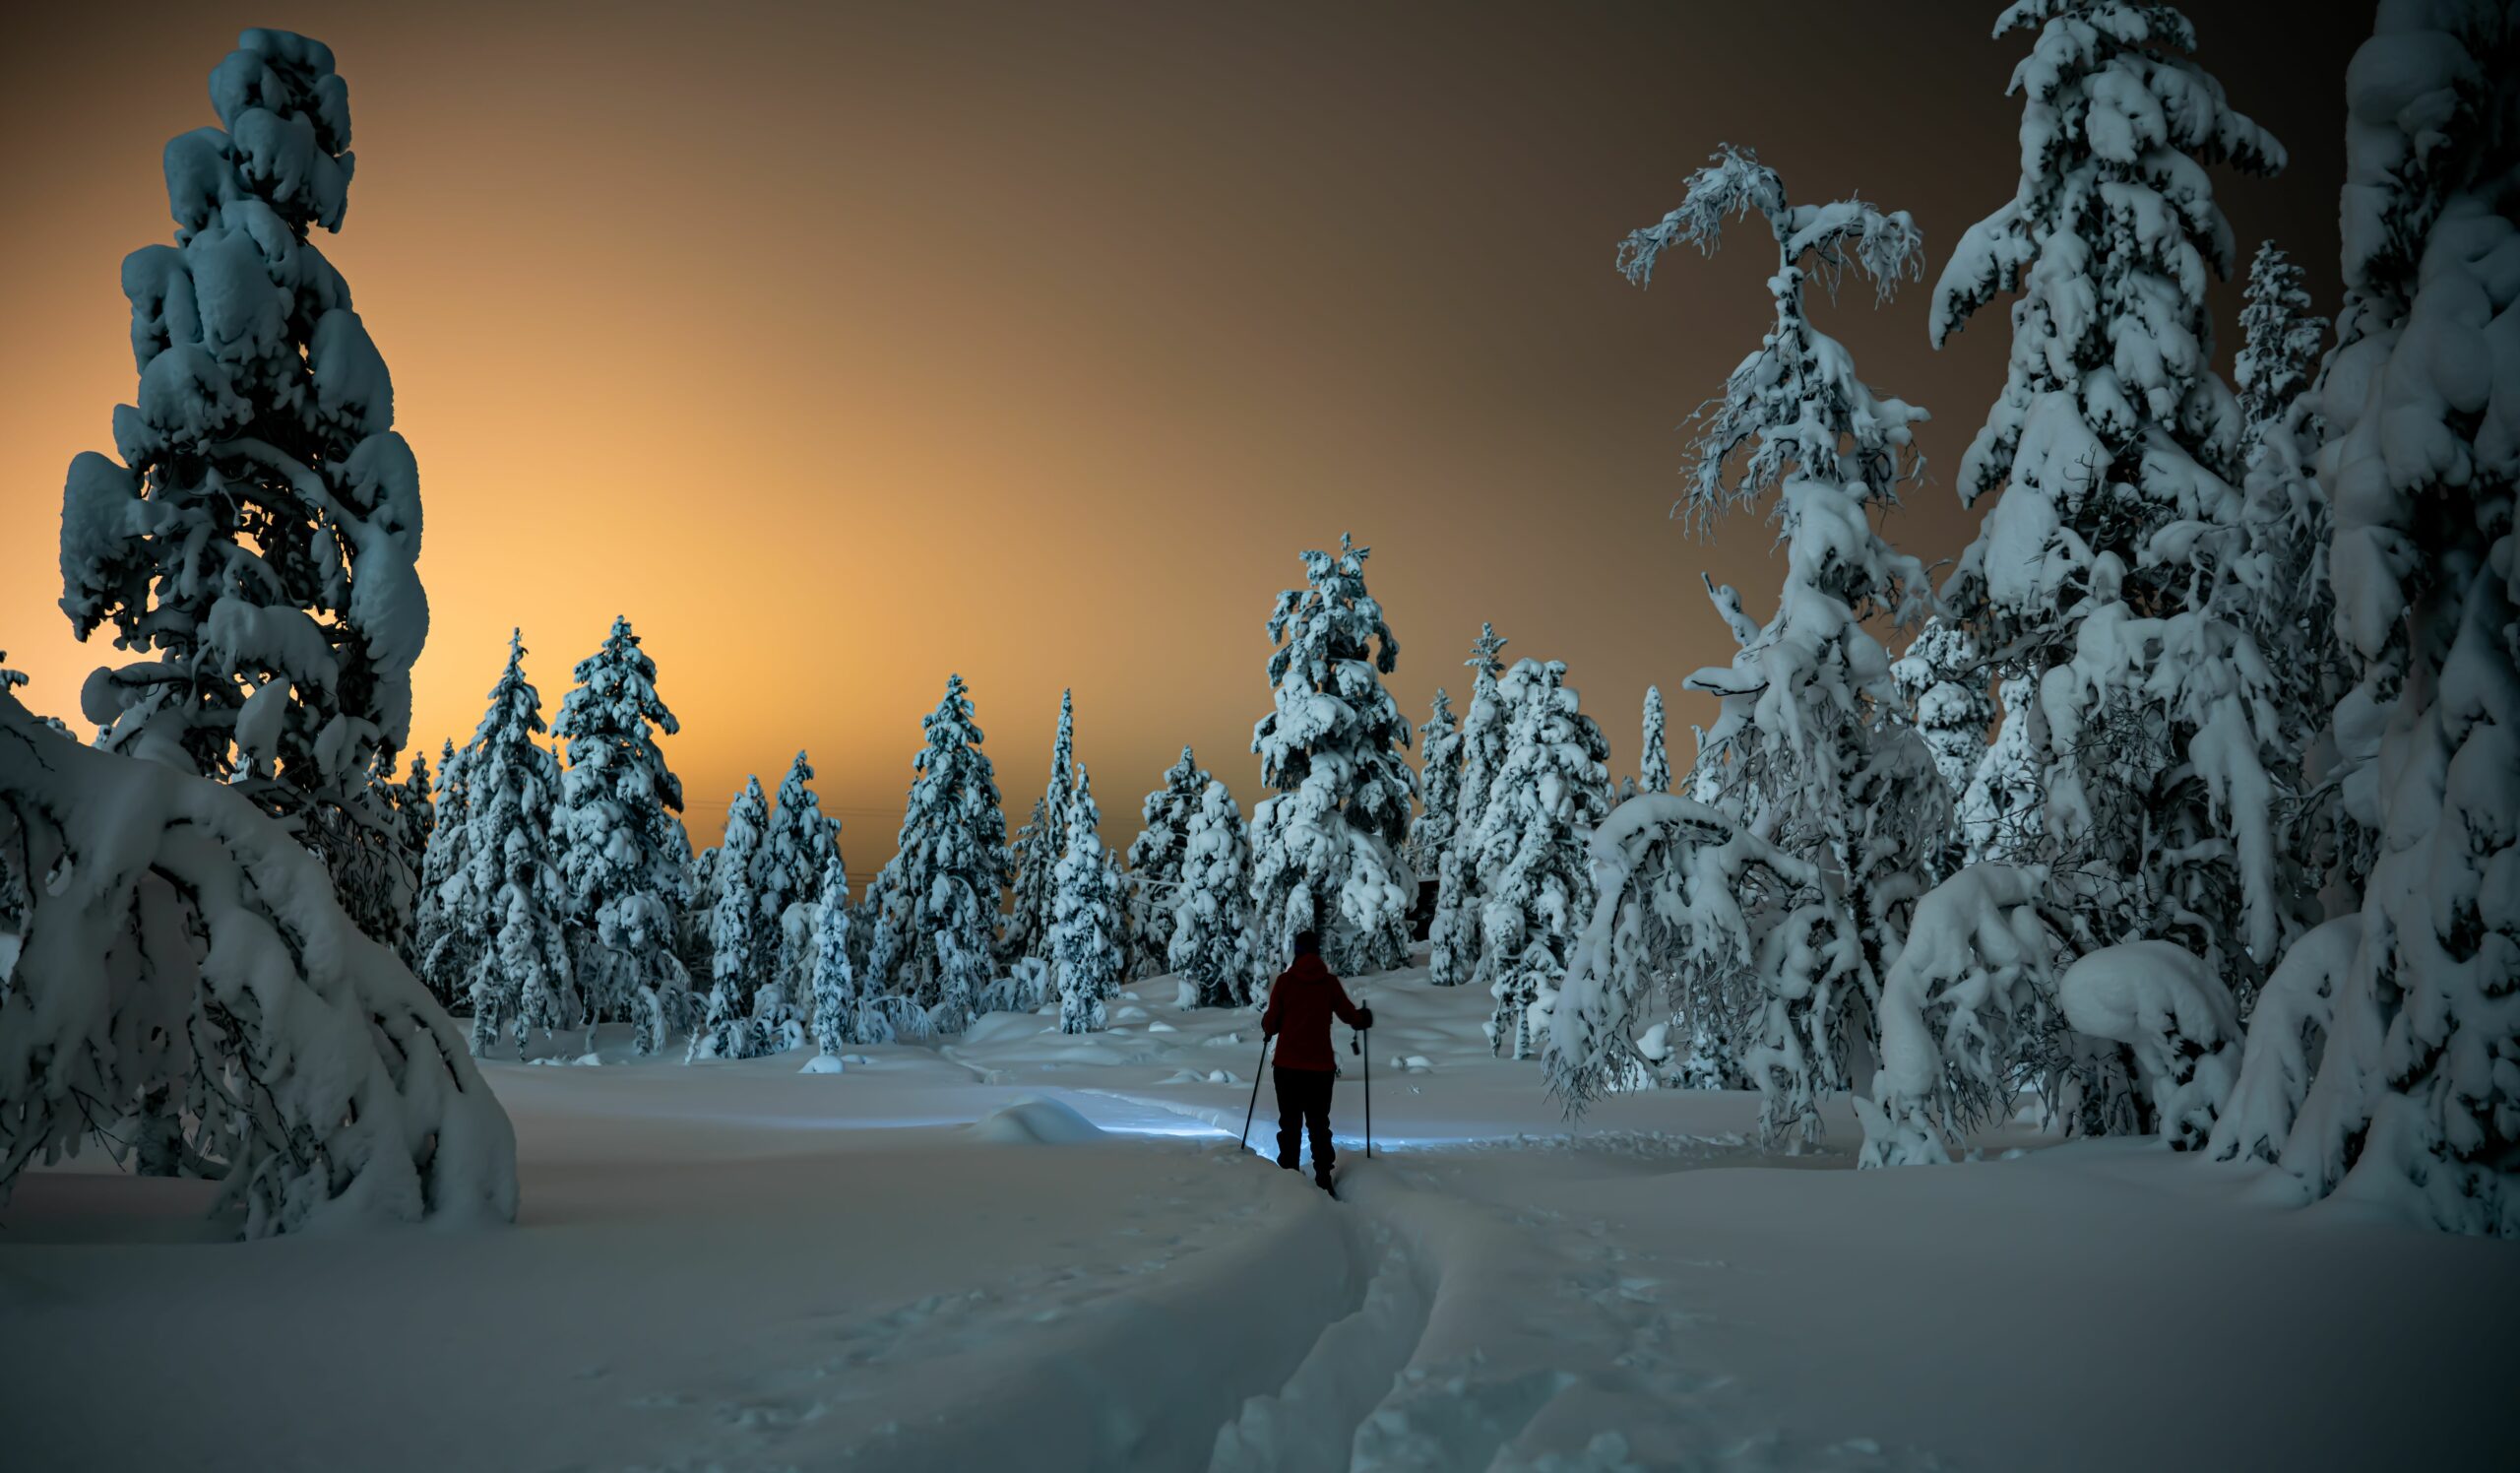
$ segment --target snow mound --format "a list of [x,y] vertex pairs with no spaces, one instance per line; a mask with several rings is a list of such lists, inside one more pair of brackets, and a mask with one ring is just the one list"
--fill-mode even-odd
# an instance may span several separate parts
[[803,1063],[798,1072],[802,1074],[838,1074],[845,1071],[844,1057],[818,1054]]
[[1030,1095],[991,1112],[976,1122],[972,1129],[980,1139],[999,1144],[1060,1144],[1075,1143],[1101,1138],[1102,1131],[1075,1110],[1061,1102]]

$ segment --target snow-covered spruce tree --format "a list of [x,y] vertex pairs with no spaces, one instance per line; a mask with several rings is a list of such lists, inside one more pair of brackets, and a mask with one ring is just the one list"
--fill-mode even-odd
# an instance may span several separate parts
[[220,1209],[241,1211],[244,1237],[392,1221],[511,1221],[516,1205],[513,1129],[449,1020],[392,952],[360,932],[335,899],[322,864],[234,788],[168,767],[86,748],[31,714],[0,684],[0,913],[10,913],[15,966],[0,967],[0,1199],[25,1167],[129,1137],[97,1124],[140,1116],[172,1121],[183,1133],[173,1144],[201,1171],[222,1176]]
[[420,867],[420,892],[414,920],[414,971],[441,1005],[451,1009],[467,995],[475,958],[471,948],[472,933],[462,922],[463,899],[469,879],[466,752],[457,750],[449,739],[443,743],[432,829]]
[[[435,827],[436,813],[432,776],[423,754],[414,753],[403,781],[393,787],[390,800],[399,823],[398,839],[404,864],[415,880],[422,868],[429,839]],[[408,932],[400,949],[408,962],[413,957],[412,937]]]
[[522,1057],[534,1030],[549,1033],[576,1025],[587,1011],[574,973],[568,940],[569,898],[556,863],[559,849],[553,826],[562,787],[557,758],[534,738],[545,732],[537,689],[524,676],[521,630],[513,631],[508,659],[466,755],[465,872],[454,906],[473,963],[469,985],[474,1053],[487,1055],[505,1029]]
[[2282,147],[2226,102],[2221,87],[2192,57],[2194,30],[2174,7],[2131,0],[2022,0],[2003,12],[1997,31],[2037,32],[2011,86],[2022,96],[2021,174],[2014,197],[1965,234],[1936,287],[1930,327],[1936,345],[1997,295],[2018,291],[2006,387],[1960,467],[1964,502],[2003,488],[1944,593],[2003,665],[2031,674],[2046,728],[2038,859],[2075,918],[2077,948],[2142,937],[2175,940],[2227,977],[2263,969],[2285,937],[2269,765],[2283,759],[2270,669],[2247,627],[2216,610],[2209,596],[2240,548],[2243,416],[2213,368],[2207,280],[2235,267],[2234,242],[2202,165],[2221,161],[2254,174],[2282,167]]
[[748,775],[746,784],[729,803],[722,843],[710,851],[715,893],[708,911],[712,984],[702,1024],[692,1035],[685,1060],[754,1057],[756,1040],[750,1027],[756,994],[764,980],[755,969],[761,952],[762,915],[754,882],[755,861],[770,822],[769,803],[756,775]]
[[1510,707],[1505,757],[1494,774],[1490,801],[1479,831],[1461,841],[1480,878],[1482,946],[1477,979],[1497,1000],[1486,1030],[1493,1050],[1519,1059],[1538,1054],[1575,936],[1589,921],[1594,901],[1586,837],[1609,810],[1606,740],[1564,682],[1565,664],[1524,659],[1498,683],[1498,696]]
[[1442,855],[1452,844],[1462,779],[1462,742],[1458,719],[1451,706],[1447,690],[1439,686],[1431,702],[1429,719],[1418,727],[1421,809],[1411,827],[1406,852],[1412,870],[1422,880],[1439,877]]
[[847,1046],[865,1041],[861,1016],[861,996],[849,948],[849,885],[842,859],[835,855],[826,865],[815,913],[814,945],[810,975],[810,1031],[820,1057],[836,1057]]
[[[1791,1005],[1770,1010],[1753,1068],[1809,1068],[1815,1076],[1782,1083],[1789,1098],[1841,1087],[1872,1025],[1870,1012],[1916,898],[1925,888],[1951,805],[1927,748],[1904,718],[1904,700],[1869,619],[1911,620],[1925,591],[1922,566],[1889,546],[1871,523],[1914,467],[1912,427],[1925,412],[1875,394],[1857,377],[1846,350],[1812,326],[1805,312],[1808,281],[1833,284],[1850,265],[1865,273],[1884,296],[1915,268],[1921,239],[1905,213],[1886,215],[1855,198],[1817,206],[1790,204],[1779,177],[1747,152],[1726,148],[1691,177],[1681,206],[1623,243],[1618,264],[1630,280],[1645,286],[1664,251],[1685,244],[1710,252],[1727,218],[1757,216],[1777,248],[1773,324],[1762,345],[1730,374],[1724,396],[1701,414],[1684,512],[1701,531],[1725,510],[1768,500],[1787,544],[1787,573],[1775,615],[1754,628],[1730,589],[1717,592],[1717,606],[1742,646],[1731,666],[1697,671],[1686,684],[1720,697],[1720,718],[1703,739],[1693,780],[1722,808],[1811,866],[1821,888],[1789,971],[1762,980]],[[1796,1122],[1815,1132],[1816,1114]]]
[[1402,855],[1416,791],[1416,776],[1403,756],[1413,733],[1378,677],[1396,668],[1398,644],[1363,580],[1363,563],[1369,552],[1342,535],[1339,554],[1305,550],[1306,587],[1282,592],[1267,626],[1275,649],[1268,668],[1275,709],[1256,724],[1252,747],[1276,796],[1258,803],[1252,826],[1254,901],[1265,965],[1291,961],[1294,934],[1309,928],[1322,933],[1324,961],[1340,973],[1354,974],[1406,965],[1409,941],[1406,920],[1415,885]]
[[1459,986],[1471,980],[1479,956],[1480,932],[1476,914],[1478,877],[1461,841],[1477,832],[1484,816],[1492,776],[1503,758],[1507,713],[1496,697],[1496,681],[1504,670],[1500,652],[1508,641],[1494,633],[1492,623],[1483,623],[1467,665],[1474,672],[1472,698],[1460,731],[1460,773],[1448,842],[1437,865],[1438,893],[1435,913],[1430,922],[1430,981],[1437,986]]
[[[895,856],[880,878],[872,960],[862,982],[870,993],[896,993],[930,1012],[938,1030],[957,1033],[970,1026],[997,937],[995,927],[1007,879],[1008,851],[1000,797],[964,680],[953,673],[935,711],[922,718],[923,745],[917,756]],[[940,936],[951,936],[951,951],[940,944]]]
[[2240,1080],[2210,1143],[2214,1155],[2274,1159],[2309,1200],[2336,1193],[2463,1233],[2520,1237],[2520,32],[2506,6],[2388,7],[2349,69],[2347,183],[2343,211],[2345,303],[2317,398],[2326,436],[2315,466],[2332,498],[2335,617],[2357,681],[2333,717],[2347,807],[2378,840],[2358,910],[2298,939],[2253,1015]]
[[787,917],[793,906],[815,904],[820,880],[831,859],[838,855],[839,822],[824,815],[810,783],[815,775],[805,751],[799,749],[778,788],[774,812],[752,864],[753,884],[762,919],[757,935],[756,975],[781,985],[790,998],[803,995],[812,947],[809,916],[792,923]]
[[1162,973],[1167,967],[1173,911],[1178,901],[1188,831],[1211,776],[1196,766],[1192,749],[1185,745],[1177,762],[1164,774],[1164,786],[1148,795],[1142,805],[1143,828],[1127,851],[1130,890],[1130,976],[1141,977]]
[[600,648],[574,668],[575,686],[564,699],[551,732],[565,744],[570,765],[561,782],[561,811],[553,827],[561,843],[558,865],[570,902],[574,964],[589,1000],[589,1025],[607,1017],[634,1020],[636,1053],[652,1056],[662,1047],[671,1020],[687,1018],[690,1008],[677,997],[691,987],[674,949],[680,913],[691,903],[688,839],[679,820],[684,794],[656,740],[656,733],[674,734],[679,724],[656,691],[656,668],[625,617],[616,616]]
[[1907,700],[1909,718],[1928,748],[1950,799],[1956,803],[1964,798],[1987,753],[1994,712],[1987,686],[1986,666],[1974,635],[1964,626],[1935,615],[1924,622],[1892,669]]
[[232,783],[323,858],[340,900],[364,931],[393,948],[408,945],[415,890],[385,787],[409,734],[411,669],[428,631],[427,604],[416,570],[422,523],[415,459],[393,425],[391,377],[341,278],[308,235],[341,227],[352,166],[346,90],[328,46],[291,32],[251,29],[210,77],[211,99],[221,123],[172,139],[163,160],[176,244],[143,247],[122,264],[140,392],[112,416],[116,458],[82,452],[68,467],[61,535],[62,606],[82,640],[110,622],[118,645],[147,657],[92,674],[80,702],[107,747]]
[[1959,801],[1957,828],[1966,863],[2033,864],[2044,849],[2045,755],[2048,750],[2047,725],[2027,672],[2005,674],[1999,690],[2001,719],[1993,739],[1981,754]]
[[1036,802],[1030,820],[1019,830],[1011,855],[1014,894],[999,954],[1006,963],[1028,956],[1046,958],[1047,940],[1054,919],[1055,868],[1065,843],[1068,804],[1074,788],[1073,690],[1063,690],[1048,777],[1043,797]]
[[1238,1006],[1250,1003],[1258,977],[1257,942],[1253,930],[1249,883],[1251,858],[1246,830],[1239,809],[1223,782],[1211,779],[1189,823],[1182,865],[1182,878],[1172,915],[1167,966],[1179,978],[1181,1006]]
[[2234,388],[2242,417],[2244,454],[2262,442],[2271,428],[2283,422],[2293,405],[2309,389],[2320,362],[2328,323],[2313,313],[2304,271],[2271,240],[2262,241],[2250,264],[2241,318],[2243,342],[2234,360]]
[[1060,1027],[1067,1034],[1101,1031],[1106,1024],[1105,1002],[1123,978],[1122,928],[1125,890],[1120,870],[1099,837],[1099,813],[1085,769],[1080,766],[1071,803],[1067,843],[1056,869],[1056,922],[1050,936],[1050,952],[1061,1002]]
[[1658,686],[1648,686],[1643,709],[1638,791],[1648,793],[1665,793],[1670,791],[1671,777],[1667,744],[1667,719],[1665,702]]

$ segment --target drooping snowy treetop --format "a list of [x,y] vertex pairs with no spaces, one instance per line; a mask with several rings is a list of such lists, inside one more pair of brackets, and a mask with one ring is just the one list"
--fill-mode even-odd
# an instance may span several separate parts
[[1814,1129],[1817,1116],[1801,1106],[1815,1088],[1843,1086],[1845,1060],[1871,1027],[1870,1006],[1916,896],[1923,890],[1950,802],[1927,750],[1904,718],[1904,700],[1868,619],[1913,620],[1927,595],[1922,565],[1888,545],[1871,521],[1914,468],[1913,427],[1925,412],[1866,387],[1843,348],[1809,322],[1805,290],[1813,279],[1832,286],[1850,266],[1870,278],[1879,296],[1916,270],[1921,238],[1906,213],[1885,214],[1855,197],[1818,206],[1791,204],[1779,177],[1746,151],[1725,148],[1691,177],[1679,207],[1621,244],[1619,268],[1644,286],[1665,251],[1686,244],[1711,253],[1727,219],[1756,216],[1776,244],[1772,325],[1763,342],[1728,378],[1724,396],[1700,414],[1683,515],[1701,530],[1726,509],[1767,500],[1788,544],[1787,574],[1773,617],[1753,626],[1731,588],[1716,591],[1717,606],[1742,646],[1731,666],[1698,671],[1686,683],[1721,699],[1721,716],[1702,741],[1691,788],[1807,865],[1820,877],[1817,896],[1773,895],[1773,919],[1802,934],[1762,981],[1772,993],[1754,1073],[1796,1108],[1772,1128]]
[[114,457],[83,452],[70,464],[62,508],[62,607],[82,639],[110,622],[118,645],[146,658],[93,674],[80,698],[86,716],[105,729],[103,744],[239,784],[323,858],[345,904],[368,933],[399,946],[410,924],[415,883],[398,849],[390,806],[376,792],[409,736],[411,669],[428,631],[427,604],[416,572],[422,521],[415,459],[393,424],[391,377],[339,274],[308,237],[310,227],[340,228],[352,165],[346,88],[326,45],[289,32],[253,29],[211,74],[211,98],[221,122],[172,139],[163,158],[177,243],[142,247],[122,264],[140,392],[113,413]]
[[634,1019],[636,1052],[651,1055],[662,1046],[668,1010],[660,994],[689,989],[674,949],[679,914],[690,903],[689,841],[677,816],[683,809],[683,791],[655,738],[679,731],[677,720],[656,691],[657,671],[626,617],[616,616],[599,650],[578,664],[551,734],[566,745],[570,765],[561,782],[561,811],[554,825],[560,875],[569,896],[576,967],[591,1003],[591,1022],[607,1016]]
[[1268,665],[1274,710],[1256,724],[1252,749],[1261,756],[1263,778],[1279,795],[1259,803],[1252,826],[1255,902],[1266,963],[1290,961],[1294,934],[1311,928],[1323,935],[1325,961],[1344,974],[1403,966],[1408,950],[1406,916],[1414,884],[1401,855],[1417,787],[1405,756],[1412,731],[1379,678],[1397,666],[1398,646],[1361,571],[1370,549],[1354,546],[1344,533],[1338,554],[1305,550],[1306,586],[1282,592],[1267,626],[1276,648]]
[[2348,149],[2343,217],[2345,302],[2316,404],[2325,432],[2315,469],[2332,501],[2335,620],[2356,683],[2338,703],[2332,725],[2350,816],[2378,839],[2358,908],[2300,935],[2269,981],[2253,1018],[2239,1080],[2211,1144],[2216,1155],[2274,1160],[2309,1199],[2335,1192],[2461,1232],[2520,1238],[2520,27],[2505,5],[2388,6],[2347,72]]

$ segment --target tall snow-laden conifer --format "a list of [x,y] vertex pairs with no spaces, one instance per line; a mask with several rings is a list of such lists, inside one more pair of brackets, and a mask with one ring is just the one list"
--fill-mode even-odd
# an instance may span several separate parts
[[1477,919],[1477,871],[1465,851],[1465,840],[1478,832],[1485,812],[1492,777],[1503,758],[1508,714],[1496,696],[1496,683],[1504,669],[1500,652],[1509,641],[1495,634],[1492,623],[1484,623],[1466,664],[1474,672],[1473,694],[1460,731],[1460,774],[1447,846],[1438,863],[1438,898],[1430,929],[1430,981],[1437,986],[1459,986],[1471,980],[1479,958],[1480,930]]
[[1306,587],[1282,592],[1267,626],[1275,649],[1268,668],[1274,710],[1256,725],[1252,748],[1261,758],[1263,778],[1279,795],[1259,803],[1252,826],[1255,906],[1267,963],[1292,960],[1293,936],[1308,928],[1321,931],[1325,962],[1350,975],[1405,965],[1408,950],[1407,914],[1414,882],[1402,857],[1417,782],[1403,755],[1413,734],[1378,676],[1395,669],[1399,646],[1362,577],[1368,548],[1355,547],[1344,533],[1338,555],[1305,550]]
[[1921,238],[1906,213],[1885,214],[1854,197],[1818,206],[1790,204],[1779,177],[1747,152],[1725,149],[1691,178],[1682,205],[1621,245],[1620,268],[1644,286],[1664,251],[1688,244],[1710,252],[1727,218],[1757,216],[1777,247],[1773,327],[1702,416],[1684,512],[1702,529],[1725,510],[1767,500],[1787,544],[1787,574],[1774,616],[1754,626],[1731,589],[1715,590],[1717,607],[1742,646],[1730,666],[1697,671],[1686,683],[1721,699],[1719,720],[1702,740],[1692,787],[1814,870],[1819,894],[1778,920],[1802,933],[1762,975],[1769,1001],[1749,1063],[1771,1101],[1795,1101],[1786,1119],[1770,1114],[1770,1130],[1815,1131],[1814,1090],[1842,1087],[1916,897],[1923,891],[1950,804],[1925,746],[1904,720],[1904,702],[1870,619],[1910,620],[1925,595],[1922,566],[1887,545],[1871,522],[1914,468],[1913,429],[1924,411],[1875,394],[1856,374],[1846,350],[1809,323],[1805,288],[1859,269],[1883,296],[1916,268]]
[[573,1028],[584,1015],[567,940],[569,907],[551,822],[560,802],[561,775],[557,758],[535,738],[545,731],[537,691],[524,676],[521,631],[515,631],[508,658],[466,757],[466,872],[458,912],[474,962],[470,984],[473,1051],[486,1056],[505,1030],[522,1056],[532,1033]]
[[143,247],[122,263],[139,393],[113,414],[114,457],[83,452],[68,467],[61,535],[62,607],[82,639],[110,622],[118,645],[149,656],[91,675],[80,701],[106,747],[232,783],[323,859],[341,902],[365,932],[392,948],[408,945],[415,889],[384,788],[410,733],[411,669],[428,631],[428,607],[416,570],[423,526],[415,459],[393,425],[392,379],[340,276],[308,235],[342,226],[352,166],[346,89],[325,44],[290,32],[252,29],[210,78],[220,127],[196,129],[169,142],[163,163],[176,243]]
[[1479,976],[1496,999],[1487,1034],[1495,1051],[1520,1059],[1538,1054],[1574,939],[1588,922],[1595,900],[1586,840],[1608,811],[1607,744],[1597,725],[1580,711],[1576,693],[1564,685],[1565,665],[1525,659],[1498,683],[1497,696],[1509,709],[1505,758],[1494,774],[1490,801],[1479,831],[1461,840],[1481,878],[1479,919],[1482,939]]
[[937,1028],[955,1033],[969,1026],[997,937],[995,928],[1008,875],[1005,828],[998,788],[963,678],[953,673],[935,711],[922,718],[923,746],[914,760],[914,773],[894,858],[885,865],[869,973],[861,980],[868,991],[897,993],[931,1012]]
[[2336,1193],[2463,1233],[2520,1237],[2520,29],[2505,5],[2388,6],[2349,69],[2343,271],[2347,293],[2334,352],[2315,396],[2325,434],[2315,468],[2335,506],[2330,555],[2338,628],[2356,683],[2335,709],[2332,733],[2347,810],[2378,840],[2356,909],[2301,935],[2270,981],[2252,1019],[2240,1077],[2209,1146],[2215,1155],[2275,1160],[2310,1199]]
[[1421,763],[1420,780],[1421,810],[1410,829],[1407,854],[1411,867],[1420,880],[1439,877],[1442,856],[1452,845],[1462,780],[1462,738],[1447,691],[1439,687],[1434,695],[1428,720],[1418,728]]
[[1638,785],[1639,791],[1647,793],[1665,793],[1670,790],[1671,779],[1667,740],[1667,717],[1664,699],[1658,686],[1649,686],[1645,699],[1642,721],[1642,741]]
[[1243,819],[1224,782],[1210,780],[1189,825],[1182,867],[1182,881],[1173,912],[1167,965],[1180,979],[1183,1006],[1239,1006],[1250,1002],[1257,980],[1258,958],[1249,892],[1250,851]]
[[2304,271],[2270,240],[2262,242],[2252,260],[2244,291],[2245,305],[2241,315],[2243,342],[2234,360],[2234,387],[2243,420],[2243,454],[2257,446],[2311,385],[2321,357],[2327,321],[2313,313]]
[[2021,173],[2013,198],[1966,233],[1937,284],[1930,327],[1936,345],[1996,296],[2017,291],[2007,384],[1959,470],[1965,502],[2003,489],[1945,591],[2002,667],[2027,671],[2047,727],[2038,851],[2076,926],[2078,949],[2135,937],[2169,939],[2208,958],[2217,976],[2246,975],[2277,953],[2286,928],[2268,765],[2282,760],[2271,671],[2247,626],[2215,608],[2211,595],[2242,548],[2242,411],[2213,368],[2207,280],[2235,268],[2235,246],[2203,166],[2220,161],[2258,174],[2283,166],[2281,145],[2227,103],[2222,88],[2193,58],[2194,29],[2174,7],[2127,0],[2022,0],[2002,13],[1997,32],[2036,32],[2010,88],[2022,97]]
[[802,913],[791,920],[788,912],[797,904],[814,905],[822,874],[838,851],[839,822],[824,815],[809,784],[815,775],[805,752],[799,749],[779,786],[774,812],[752,865],[754,888],[762,920],[757,935],[757,974],[781,984],[793,999],[806,988],[811,949],[810,925]]
[[432,775],[422,754],[414,752],[403,781],[394,788],[392,796],[393,806],[400,825],[399,838],[404,862],[414,877],[419,874],[436,819]]
[[675,950],[680,914],[691,903],[688,839],[677,816],[683,810],[683,787],[667,765],[655,736],[678,732],[678,723],[656,690],[657,670],[625,617],[616,616],[600,648],[573,669],[574,683],[551,730],[566,746],[570,766],[561,783],[562,809],[553,827],[560,842],[559,870],[569,897],[575,966],[590,1000],[590,1024],[607,1016],[633,1020],[635,1052],[649,1056],[662,1048],[669,1018],[686,1016],[690,1008],[669,996],[690,987]]
[[442,744],[434,821],[420,870],[420,891],[414,921],[415,973],[442,1006],[451,1008],[468,993],[472,968],[472,933],[463,922],[463,901],[469,870],[465,755],[448,740]]
[[1191,747],[1184,746],[1178,761],[1164,774],[1164,786],[1148,794],[1142,805],[1143,828],[1127,851],[1130,890],[1131,976],[1150,976],[1166,970],[1172,925],[1172,912],[1178,901],[1189,827],[1211,776],[1196,765]]
[[1016,837],[1011,863],[1015,892],[1000,955],[1009,962],[1028,956],[1046,958],[1047,937],[1054,921],[1054,870],[1066,843],[1067,810],[1074,785],[1073,690],[1063,690],[1045,792]]
[[837,1056],[846,1045],[866,1042],[861,1019],[863,996],[858,986],[849,944],[849,885],[843,861],[836,854],[827,865],[820,888],[810,974],[811,1033],[820,1055]]
[[1056,869],[1055,902],[1056,921],[1050,935],[1050,954],[1061,1002],[1060,1031],[1071,1034],[1101,1031],[1106,1024],[1106,1001],[1122,979],[1123,881],[1117,865],[1099,838],[1099,814],[1085,770],[1080,766],[1068,816],[1067,843]]
[[708,929],[712,984],[701,1027],[693,1033],[685,1060],[752,1057],[759,1051],[751,1025],[756,993],[763,980],[755,969],[760,953],[761,909],[754,883],[755,862],[770,822],[769,803],[757,777],[751,774],[729,805],[722,843],[711,851],[715,893],[710,905]]

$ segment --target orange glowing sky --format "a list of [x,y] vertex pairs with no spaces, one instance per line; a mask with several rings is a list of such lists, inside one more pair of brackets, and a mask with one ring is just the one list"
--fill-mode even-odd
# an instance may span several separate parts
[[[299,30],[332,43],[350,84],[358,166],[344,232],[321,238],[388,359],[423,479],[432,636],[418,670],[414,746],[469,736],[517,623],[549,712],[615,611],[634,618],[685,729],[665,748],[690,791],[695,838],[714,840],[730,790],[809,747],[855,871],[889,855],[918,726],[951,670],[970,679],[1014,822],[1042,788],[1059,689],[1071,683],[1110,843],[1135,833],[1137,801],[1185,740],[1249,803],[1260,796],[1248,734],[1267,706],[1265,614],[1304,548],[1354,533],[1404,650],[1392,686],[1415,722],[1485,617],[1524,655],[1562,659],[1629,772],[1645,685],[1673,696],[1674,758],[1707,709],[1678,682],[1731,650],[1697,584],[1701,568],[1768,604],[1768,530],[1742,519],[1701,544],[1665,519],[1683,452],[1674,428],[1759,336],[1771,255],[1750,235],[1711,261],[1673,260],[1645,293],[1612,271],[1613,243],[1675,203],[1683,176],[1721,140],[1755,146],[1805,200],[1851,191],[1917,215],[1933,253],[1926,279],[1877,313],[1859,289],[1820,316],[1877,387],[1930,407],[1929,476],[1892,529],[1928,557],[1955,551],[1970,527],[1946,476],[2000,382],[2005,318],[1992,310],[1939,355],[1924,341],[1929,279],[1954,238],[2012,190],[2017,106],[2002,92],[2023,38],[1987,39],[1996,4],[762,6],[210,5],[153,0],[13,18],[0,399],[0,648],[34,677],[31,705],[74,717],[81,677],[116,652],[75,644],[53,601],[61,474],[135,388],[117,269],[124,252],[171,235],[157,161],[167,137],[213,121],[203,80],[248,23]],[[2240,241],[2285,240],[2332,301],[2343,61],[2369,24],[2366,5],[2301,12],[2279,58],[2237,5],[2194,4],[2204,60],[2295,155],[2281,180],[2216,176]],[[2228,359],[2237,293],[2220,298]]]

